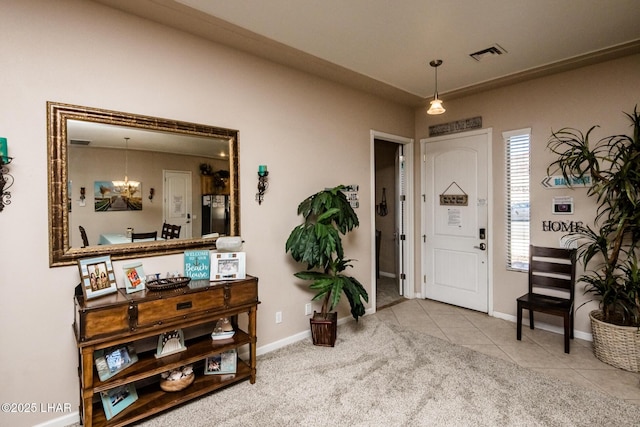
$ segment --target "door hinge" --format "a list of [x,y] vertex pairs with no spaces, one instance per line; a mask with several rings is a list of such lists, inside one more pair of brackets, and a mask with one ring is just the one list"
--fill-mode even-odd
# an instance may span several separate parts
[[423,283],[426,283],[426,275],[423,275]]
[[400,273],[400,279],[402,280],[406,280],[406,276],[403,272],[401,275]]
[[404,241],[406,239],[406,235],[405,234],[401,234],[399,237],[401,241]]
[[400,197],[399,195],[399,200],[400,202],[404,202],[406,201],[406,197],[405,195],[401,195]]
[[423,242],[426,243],[426,235],[423,235],[422,238],[423,238]]

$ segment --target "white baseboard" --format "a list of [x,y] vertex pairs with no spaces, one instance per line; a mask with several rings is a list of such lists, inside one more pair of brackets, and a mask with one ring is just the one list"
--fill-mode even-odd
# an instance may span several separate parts
[[35,425],[34,427],[63,427],[79,423],[80,421],[80,416],[78,411],[69,413],[61,417],[56,418],[40,424]]
[[[543,322],[535,321],[535,329],[540,329],[559,334],[563,335],[564,331],[562,327],[560,327],[553,325],[547,324]],[[515,323],[517,322],[517,317],[513,315],[498,312],[494,311],[493,316],[494,317],[509,321]],[[574,337],[588,341],[593,341],[592,334],[587,332],[579,331],[574,330]],[[523,316],[523,325],[529,326],[528,316]]]

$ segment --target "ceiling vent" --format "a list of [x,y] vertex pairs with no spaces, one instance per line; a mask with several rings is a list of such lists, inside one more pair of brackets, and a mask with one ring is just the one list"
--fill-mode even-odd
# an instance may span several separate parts
[[494,45],[471,54],[470,53],[470,57],[479,62],[483,59],[487,59],[493,57],[495,57],[507,53],[507,51],[498,44],[494,44]]
[[92,142],[88,140],[82,140],[72,139],[68,142],[72,145],[79,145],[86,146],[90,144]]

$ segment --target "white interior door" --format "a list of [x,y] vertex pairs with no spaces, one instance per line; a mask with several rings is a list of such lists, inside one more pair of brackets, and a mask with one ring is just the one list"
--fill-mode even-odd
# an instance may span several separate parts
[[396,187],[396,199],[395,203],[396,211],[395,213],[396,223],[395,241],[396,245],[396,258],[395,262],[396,268],[396,276],[399,295],[404,296],[404,286],[406,278],[406,274],[404,270],[405,263],[404,261],[406,249],[405,213],[406,191],[406,171],[403,145],[397,144],[395,164]]
[[190,171],[177,171],[163,170],[164,192],[163,208],[164,216],[164,222],[181,226],[180,238],[192,238],[192,175]]
[[423,182],[424,194],[423,224],[425,232],[423,238],[424,252],[424,296],[428,298],[483,312],[488,312],[488,237],[489,157],[490,131],[482,130],[423,140],[424,166]]

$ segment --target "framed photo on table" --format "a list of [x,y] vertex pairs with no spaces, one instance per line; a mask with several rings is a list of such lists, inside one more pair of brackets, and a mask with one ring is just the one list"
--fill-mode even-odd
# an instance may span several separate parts
[[100,257],[83,259],[78,260],[78,264],[82,283],[82,288],[84,296],[86,300],[117,292],[117,286],[111,259],[109,255]]
[[210,281],[221,281],[228,280],[245,279],[246,275],[246,269],[245,252],[231,252],[227,253],[223,252],[211,252]]

